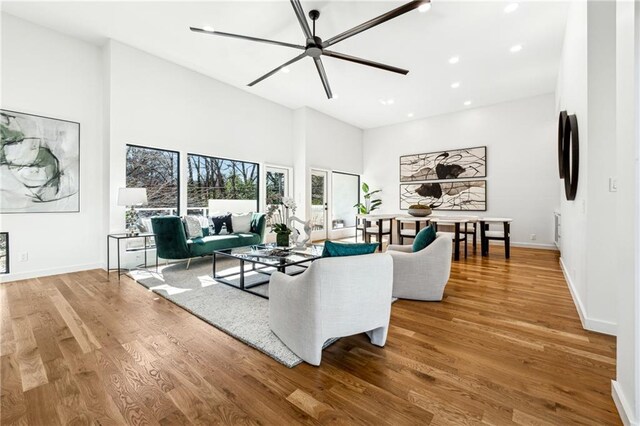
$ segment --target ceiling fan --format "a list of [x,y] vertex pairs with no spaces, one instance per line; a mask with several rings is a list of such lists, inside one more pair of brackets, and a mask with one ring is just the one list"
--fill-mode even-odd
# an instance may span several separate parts
[[317,10],[310,10],[309,15],[313,23],[313,32],[312,32],[304,15],[304,11],[299,0],[290,0],[296,16],[306,40],[305,45],[300,45],[260,38],[235,34],[200,28],[190,27],[191,31],[207,34],[229,37],[271,44],[303,50],[304,52],[274,69],[248,84],[248,86],[253,86],[276,73],[280,70],[306,57],[311,57],[314,61],[328,98],[333,97],[327,76],[320,56],[327,56],[405,75],[409,72],[408,70],[356,57],[326,49],[346,39],[406,13],[431,2],[428,0],[415,0],[408,3],[341,33],[324,41],[315,34],[315,23],[321,13]]

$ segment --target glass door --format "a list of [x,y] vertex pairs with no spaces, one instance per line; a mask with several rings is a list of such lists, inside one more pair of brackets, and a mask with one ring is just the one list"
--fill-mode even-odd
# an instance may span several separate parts
[[270,233],[271,226],[275,223],[284,222],[285,218],[282,215],[282,211],[281,207],[283,197],[290,196],[289,185],[289,168],[266,165],[266,205],[267,211],[272,211],[273,213],[267,221],[267,229]]
[[[332,172],[332,190],[331,194],[332,204],[332,230],[334,231],[356,227],[356,209],[354,205],[360,202],[360,178],[358,175],[339,172]],[[335,238],[335,233],[333,233],[331,238]]]
[[311,208],[312,240],[314,241],[327,239],[327,231],[328,211],[327,200],[327,172],[319,170],[311,170]]

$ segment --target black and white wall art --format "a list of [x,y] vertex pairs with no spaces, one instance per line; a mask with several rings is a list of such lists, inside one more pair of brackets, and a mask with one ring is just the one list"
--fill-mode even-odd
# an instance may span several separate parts
[[0,179],[2,183],[0,194],[0,213],[79,212],[80,123],[5,110],[0,110]]
[[464,211],[486,211],[487,207],[487,185],[486,180],[472,180],[468,181],[452,181],[406,184],[400,184],[400,208],[404,210],[408,209],[410,205],[419,204],[428,205],[437,210]]
[[5,232],[0,232],[0,274],[8,274],[10,271],[9,246],[9,233]]
[[437,180],[460,179],[464,179],[486,177],[486,147],[469,148],[435,152],[431,153],[406,155],[400,157],[400,182],[407,182]]

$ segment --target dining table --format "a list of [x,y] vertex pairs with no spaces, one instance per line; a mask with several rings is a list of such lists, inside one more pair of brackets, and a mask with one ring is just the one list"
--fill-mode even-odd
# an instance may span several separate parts
[[[460,244],[461,226],[464,225],[464,232],[465,238],[468,236],[466,235],[467,229],[467,225],[470,221],[470,218],[458,217],[430,216],[430,223],[435,224],[435,228],[437,231],[438,224],[447,225],[454,225],[454,236],[453,240],[454,246],[454,260],[458,261],[460,258]],[[465,241],[465,259],[467,256],[467,245]]]
[[[363,237],[367,242],[367,235],[377,235],[378,251],[382,252],[382,239],[383,235],[389,235],[389,244],[393,243],[392,221],[397,217],[397,214],[358,214],[356,216],[358,221],[364,221],[363,228],[358,228],[363,230]],[[389,221],[388,230],[383,229],[385,221]],[[375,226],[368,226],[368,223],[375,223]],[[356,233],[356,240],[357,238],[357,231]]]

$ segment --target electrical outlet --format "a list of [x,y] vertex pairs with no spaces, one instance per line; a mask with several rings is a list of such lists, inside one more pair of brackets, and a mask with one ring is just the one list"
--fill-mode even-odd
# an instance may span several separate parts
[[535,241],[537,237],[536,234],[530,234],[530,240],[534,241],[534,239]]
[[609,180],[609,192],[617,192],[618,186],[617,178],[614,177],[610,177]]
[[19,258],[20,262],[27,262],[28,260],[28,252],[23,252],[22,254],[21,252]]

